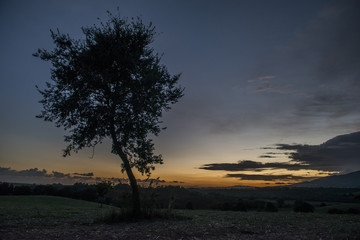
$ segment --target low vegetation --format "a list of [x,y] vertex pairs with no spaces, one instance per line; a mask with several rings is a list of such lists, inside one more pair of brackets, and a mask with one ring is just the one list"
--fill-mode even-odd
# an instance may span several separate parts
[[3,239],[85,239],[93,240],[98,239],[356,239],[360,238],[360,214],[331,214],[319,212],[309,213],[294,212],[281,209],[277,212],[241,211],[187,210],[173,210],[173,213],[183,218],[154,219],[150,220],[120,222],[109,224],[96,220],[100,217],[112,212],[121,211],[121,208],[114,207],[86,201],[50,196],[0,196],[0,234]]
[[[294,207],[300,203],[313,205],[313,210],[309,205],[310,211],[314,211],[318,208],[338,203],[357,204],[360,200],[356,197],[360,194],[360,189],[316,188],[290,188],[286,187],[268,188],[240,189],[192,188],[185,188],[177,186],[153,186],[140,189],[143,211],[148,212],[157,209],[199,209],[233,211],[270,211],[275,212],[280,209],[292,209],[298,211]],[[113,185],[107,182],[102,182],[95,185],[91,185],[80,183],[69,185],[54,184],[50,185],[24,185],[4,183],[0,183],[0,195],[41,195],[58,196],[96,202],[123,208],[129,208],[131,205],[131,189],[129,185],[123,184]]]

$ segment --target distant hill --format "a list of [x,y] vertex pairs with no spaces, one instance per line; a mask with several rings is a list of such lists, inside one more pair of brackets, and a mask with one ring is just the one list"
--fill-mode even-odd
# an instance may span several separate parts
[[337,188],[360,188],[360,171],[355,171],[357,172],[354,172],[342,175],[334,175],[318,179],[312,181],[299,183],[290,186],[293,187],[317,187],[332,188],[330,187]]

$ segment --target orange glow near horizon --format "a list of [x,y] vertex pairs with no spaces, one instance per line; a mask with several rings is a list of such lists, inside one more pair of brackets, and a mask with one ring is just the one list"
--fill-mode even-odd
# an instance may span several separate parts
[[[315,178],[328,176],[334,172],[329,172],[310,170],[305,170],[291,171],[280,169],[266,169],[260,172],[252,171],[233,172],[223,171],[212,171],[195,168],[176,168],[173,171],[171,167],[162,165],[160,168],[153,172],[150,178],[154,179],[158,178],[165,182],[159,182],[158,185],[175,185],[187,187],[230,187],[235,186],[239,187],[243,186],[254,187],[263,187],[284,186],[311,180]],[[48,174],[50,174],[54,171],[66,174],[85,173],[93,173],[93,177],[92,182],[100,181],[95,179],[96,177],[107,179],[116,178],[127,179],[127,175],[125,173],[121,173],[121,169],[119,165],[98,163],[86,169],[80,166],[75,166],[70,169],[68,168],[59,168],[53,169],[45,168]],[[291,179],[257,180],[248,180],[230,177],[224,177],[230,173],[237,173],[247,175],[255,175],[276,176],[287,175],[305,177],[302,179]],[[138,180],[144,180],[148,177],[142,175],[133,168],[135,176]],[[16,169],[11,168],[13,170],[20,171],[31,168],[20,168],[16,165]],[[97,167],[95,171],[91,170]],[[39,167],[39,170],[44,169]]]
[[[234,159],[233,154],[228,155],[224,154],[221,156],[216,156],[209,160],[206,156],[199,156],[190,160],[186,158],[167,158],[164,165],[156,165],[156,170],[152,172],[151,178],[165,180],[158,185],[177,185],[187,187],[220,187],[243,186],[258,187],[285,186],[304,181],[313,180],[310,178],[325,177],[331,174],[332,172],[309,170],[290,171],[282,169],[264,169],[260,172],[252,171],[219,171],[199,169],[202,165],[211,162],[218,162],[213,159],[224,159],[224,162],[231,162],[227,159]],[[15,161],[11,161],[12,164],[8,164],[0,167],[10,167],[14,170],[19,171],[32,168],[46,169],[49,175],[54,171],[66,174],[83,173],[93,173],[94,181],[96,177],[105,178],[109,179],[114,178],[127,179],[127,174],[121,173],[120,160],[114,154],[95,155],[95,158],[89,158],[89,152],[85,151],[67,158],[64,158],[59,155],[53,158],[49,162],[44,155],[36,161],[29,162],[21,160]],[[270,181],[258,180],[245,180],[233,177],[224,177],[228,174],[234,174],[257,175],[264,175],[268,176],[275,175],[290,175],[304,177],[303,179],[278,179]],[[134,176],[141,181],[148,177],[142,175],[133,168]],[[245,151],[245,157],[251,157],[249,151]],[[255,151],[254,155],[258,155],[262,152]],[[282,161],[288,161],[285,159],[279,159]]]

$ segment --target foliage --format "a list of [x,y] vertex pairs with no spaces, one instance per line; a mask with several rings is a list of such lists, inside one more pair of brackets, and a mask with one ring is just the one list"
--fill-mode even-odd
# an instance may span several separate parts
[[315,208],[310,204],[306,202],[302,201],[295,201],[293,210],[296,212],[314,212]]
[[193,210],[194,209],[193,204],[191,201],[188,201],[186,204],[185,208],[189,210]]
[[277,207],[274,203],[270,202],[266,202],[264,207],[263,211],[270,212],[278,212],[278,208]]
[[95,186],[96,191],[100,202],[102,207],[102,204],[106,202],[105,200],[105,196],[112,188],[112,182],[108,181],[102,181],[104,182],[97,183]]
[[68,156],[73,151],[77,152],[85,147],[93,147],[102,142],[104,138],[112,139],[112,152],[120,157],[122,161],[122,172],[126,171],[130,181],[133,192],[134,211],[139,211],[140,205],[139,195],[136,180],[132,172],[132,168],[136,168],[141,174],[150,175],[151,171],[155,169],[154,164],[163,164],[162,155],[154,155],[154,145],[148,134],[157,136],[160,132],[161,117],[163,112],[170,109],[170,105],[176,103],[183,94],[183,89],[177,85],[180,75],[171,76],[166,67],[160,63],[161,58],[150,45],[156,36],[155,27],[151,24],[145,25],[140,18],[130,20],[109,14],[109,20],[99,26],[81,28],[86,39],[75,40],[57,30],[50,33],[56,48],[51,51],[40,49],[33,55],[51,63],[53,67],[51,71],[51,82],[46,82],[46,88],[42,90],[36,87],[42,96],[41,103],[43,107],[41,114],[36,116],[47,121],[54,122],[57,127],[63,127],[70,134],[64,137],[68,145],[64,151],[64,156]]
[[13,194],[16,195],[30,195],[32,194],[32,190],[30,186],[29,186],[23,185],[25,186],[15,186],[13,190]]
[[0,183],[0,195],[9,195],[13,193],[14,189],[14,188],[13,184],[7,183],[8,182],[4,182]]
[[276,200],[278,209],[279,208],[281,208],[285,206],[285,202],[284,199],[280,198],[279,198],[277,199]]
[[360,214],[360,210],[356,208],[349,208],[347,211],[347,213],[352,214]]
[[53,185],[36,185],[34,189],[32,190],[33,194],[38,195],[55,195],[57,190],[56,189]]
[[[52,82],[46,82],[46,89],[39,91],[43,97],[41,101],[44,109],[38,117],[55,123],[58,127],[62,126],[71,133],[64,140],[70,144],[64,151],[65,156],[69,155],[72,150],[77,151],[85,147],[93,147],[97,144],[102,142],[103,138],[109,137],[119,143],[121,148],[133,165],[142,173],[148,174],[152,168],[151,164],[162,162],[161,156],[153,156],[153,142],[147,138],[149,133],[156,135],[160,132],[159,119],[162,115],[163,110],[168,110],[182,95],[182,88],[175,87],[180,75],[171,76],[164,65],[160,64],[161,57],[149,46],[153,41],[156,34],[155,29],[151,24],[145,25],[140,18],[129,21],[110,15],[110,20],[99,27],[95,26],[82,29],[85,36],[85,40],[74,40],[68,35],[55,31],[51,31],[51,36],[56,46],[52,52],[40,48],[34,55],[52,63],[53,67],[51,73]],[[117,155],[119,150],[113,143],[113,152]]]
[[238,211],[247,211],[248,205],[241,199],[239,199],[236,204],[235,207],[234,209],[233,207],[233,210]]

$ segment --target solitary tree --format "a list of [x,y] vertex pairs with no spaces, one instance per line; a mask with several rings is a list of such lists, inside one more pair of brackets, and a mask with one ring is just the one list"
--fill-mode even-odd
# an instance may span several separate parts
[[41,102],[43,109],[37,117],[55,123],[57,127],[63,127],[69,134],[65,136],[65,140],[68,144],[64,152],[64,157],[69,156],[72,151],[77,152],[85,147],[94,147],[106,138],[110,138],[112,142],[112,153],[118,155],[122,160],[121,171],[126,173],[129,179],[132,190],[133,204],[133,212],[136,216],[141,213],[139,192],[137,182],[133,172],[135,167],[142,175],[150,176],[151,170],[155,169],[154,164],[163,164],[162,155],[154,155],[154,146],[150,134],[157,136],[162,128],[160,119],[164,110],[169,110],[171,105],[177,102],[183,95],[183,88],[177,85],[180,75],[170,75],[166,67],[160,63],[161,58],[150,45],[153,41],[156,34],[155,27],[151,24],[144,24],[140,18],[132,19],[123,18],[109,14],[108,21],[97,26],[81,28],[86,38],[76,40],[65,34],[51,30],[51,36],[55,46],[53,50],[38,49],[34,56],[52,63],[51,74],[51,81],[46,82],[46,86],[43,90],[36,86],[42,97]]

